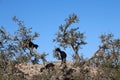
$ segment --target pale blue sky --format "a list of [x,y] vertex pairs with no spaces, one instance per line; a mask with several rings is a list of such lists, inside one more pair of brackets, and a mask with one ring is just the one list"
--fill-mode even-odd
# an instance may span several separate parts
[[[68,17],[68,15],[73,13],[77,14],[80,20],[80,23],[75,25],[75,27],[80,27],[80,31],[85,33],[87,43],[89,43],[85,46],[83,46],[83,49],[79,51],[80,55],[82,52],[85,57],[90,57],[95,52],[98,47],[99,43],[100,45],[100,40],[99,38],[100,34],[105,33],[113,33],[117,38],[120,37],[120,32],[119,34],[120,28],[120,0],[0,0],[0,26],[4,26],[7,30],[7,31],[12,32],[16,30],[17,30],[17,25],[16,23],[12,21],[12,17],[15,16],[17,16],[21,21],[22,19],[27,27],[31,27],[33,28],[33,32],[35,31],[39,33],[40,33],[40,37],[35,40],[35,42],[39,44],[39,46],[40,46],[38,50],[40,53],[45,52],[49,53],[48,57],[47,58],[48,61],[54,60],[52,55],[53,53],[53,49],[58,46],[56,44],[52,42],[52,40],[55,36],[55,34],[58,30],[58,26],[65,23],[64,20],[64,19]],[[67,54],[72,55],[72,51],[70,50],[65,52],[67,52]],[[71,55],[67,57],[68,60],[71,59]]]

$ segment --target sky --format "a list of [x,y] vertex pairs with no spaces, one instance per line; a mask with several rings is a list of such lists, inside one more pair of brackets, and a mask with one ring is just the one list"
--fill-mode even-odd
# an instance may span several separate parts
[[[99,44],[100,46],[100,41],[99,36],[102,34],[114,33],[115,38],[120,38],[120,32],[119,34],[120,28],[120,0],[0,0],[0,26],[4,26],[7,31],[11,33],[18,29],[18,25],[12,20],[12,17],[15,16],[21,20],[25,22],[24,23],[28,28],[32,26],[33,32],[38,32],[40,35],[34,42],[38,44],[39,46],[40,47],[36,50],[40,53],[41,53],[45,52],[49,54],[47,57],[48,62],[49,61],[51,61],[55,60],[53,57],[53,49],[58,46],[57,44],[52,42],[52,41],[55,37],[55,33],[59,32],[58,31],[58,27],[62,24],[65,24],[65,18],[67,18],[70,14],[75,13],[78,17],[80,20],[80,22],[73,27],[79,27],[79,31],[84,33],[85,37],[86,35],[85,41],[89,44],[87,44],[81,48],[79,52],[80,56],[81,54],[86,57],[91,57],[98,48]],[[72,49],[70,49],[65,51],[67,54],[67,60],[71,60],[72,58],[71,56],[73,53]]]

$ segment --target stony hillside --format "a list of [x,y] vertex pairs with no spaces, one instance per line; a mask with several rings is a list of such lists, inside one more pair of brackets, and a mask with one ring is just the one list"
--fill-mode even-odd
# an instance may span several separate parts
[[[62,66],[60,62],[51,62],[55,65],[51,67],[52,66],[50,66],[46,68],[45,67],[44,65],[40,64],[23,63],[16,65],[17,68],[24,73],[25,76],[24,77],[28,80],[79,80],[80,78],[81,73],[83,76],[83,72],[85,74],[89,72],[90,76],[93,77],[97,74],[97,68],[88,66],[84,66],[84,68],[82,67],[83,68],[77,67],[72,67],[75,65],[71,62],[67,61],[66,66],[65,68],[63,65]],[[52,63],[47,63],[50,64]]]

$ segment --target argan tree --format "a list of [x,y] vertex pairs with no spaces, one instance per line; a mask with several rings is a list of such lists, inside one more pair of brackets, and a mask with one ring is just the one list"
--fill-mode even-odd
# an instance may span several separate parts
[[59,45],[60,46],[64,48],[72,47],[71,48],[73,49],[74,53],[73,58],[77,61],[75,62],[80,62],[79,52],[78,52],[82,45],[85,45],[87,43],[84,41],[85,37],[83,32],[82,34],[79,30],[79,27],[73,27],[72,29],[72,24],[78,23],[79,21],[79,20],[76,14],[73,14],[69,15],[69,17],[65,19],[65,24],[62,25],[62,23],[59,27],[59,31],[56,33],[56,37],[57,38],[53,39],[53,41],[58,43]]
[[[28,28],[24,25],[23,21],[19,20],[15,15],[13,18],[13,22],[14,20],[18,25],[18,30],[16,31],[12,34],[8,33],[4,27],[2,25],[0,28],[0,79],[3,80],[21,80],[21,79],[25,80],[24,78],[24,74],[17,69],[16,69],[15,65],[19,63],[26,62],[30,62],[31,60],[31,58],[33,55],[35,58],[34,64],[35,63],[39,62],[38,61],[37,59],[44,59],[45,61],[45,55],[46,57],[45,53],[43,54],[39,54],[39,57],[36,51],[31,57],[31,54],[30,56],[30,51],[28,47],[21,45],[21,42],[27,39],[28,40],[32,41],[36,39],[39,35],[39,34],[35,32],[35,33],[32,32],[32,28]],[[23,43],[26,44],[28,43]]]
[[105,35],[107,34],[103,34],[100,36],[101,42],[101,46],[100,44],[99,48],[89,60],[90,62],[98,68],[99,68],[99,69],[95,77],[93,78],[96,80],[96,79],[109,80],[118,80],[120,79],[119,74],[120,76],[120,40],[119,38],[115,39],[113,34],[109,34]]
[[103,74],[105,78],[106,77],[107,80],[109,79],[114,80],[119,80],[120,79],[119,74],[120,76],[120,39],[118,38],[115,39],[113,34],[109,34],[105,35],[102,35],[100,36],[102,44],[101,44],[100,48],[103,49],[104,54],[103,58],[104,57],[102,62],[101,67],[104,72]]
[[[16,41],[18,46],[18,50],[16,51],[20,51],[16,53],[19,54],[20,53],[19,57],[20,56],[25,55],[28,57],[32,57],[31,56],[29,53],[31,52],[29,46],[24,46],[21,44],[24,40],[28,40],[32,41],[36,39],[39,35],[39,34],[35,32],[35,33],[32,32],[32,28],[30,27],[31,28],[27,28],[24,24],[24,22],[20,20],[15,16],[13,17],[13,21],[15,21],[18,25],[19,27],[17,31],[15,31],[14,36],[14,43]],[[29,43],[25,42],[26,43],[22,43],[25,45],[29,45]],[[21,53],[22,53],[22,54],[21,55]],[[34,57],[34,54],[33,55]]]
[[[43,62],[44,64],[47,60],[44,58],[48,55],[46,53],[38,54],[40,53],[34,50],[31,51],[31,48],[28,47],[31,47],[27,44],[29,43],[22,43],[25,45],[21,45],[20,43],[25,40],[29,40],[32,41],[36,39],[38,36],[39,38],[39,33],[35,32],[36,33],[32,33],[32,28],[28,28],[24,25],[23,21],[22,21],[17,18],[16,17],[15,15],[13,18],[13,20],[19,25],[19,29],[15,32],[15,39],[17,39],[19,47],[20,52],[25,53],[23,54],[27,55],[28,60],[31,56],[32,53],[32,57],[33,55],[35,57],[33,61],[32,59],[32,61],[34,64],[39,62],[39,60],[40,58]],[[27,47],[25,46],[28,45]],[[31,54],[29,54],[30,52]],[[27,50],[29,51],[26,51]]]

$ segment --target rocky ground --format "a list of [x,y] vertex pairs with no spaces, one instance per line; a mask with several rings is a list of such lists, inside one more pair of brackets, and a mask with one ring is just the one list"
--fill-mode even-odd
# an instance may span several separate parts
[[[46,77],[46,79],[47,80],[47,79],[49,75],[49,79],[52,80],[64,80],[64,75],[66,75],[68,79],[66,80],[76,80],[74,79],[70,79],[68,78],[76,76],[79,75],[77,76],[81,75],[81,71],[82,71],[80,67],[73,67],[74,64],[71,62],[67,61],[66,66],[68,67],[63,67],[59,61],[57,62],[51,62],[55,65],[54,66],[53,65],[54,69],[52,68],[46,69],[44,65],[40,64],[25,63],[23,63],[16,65],[17,68],[25,74],[25,78],[28,80],[45,80],[45,78],[42,77]],[[85,74],[87,71],[88,70],[92,77],[93,76],[97,74],[97,68],[88,66],[84,66],[83,71]],[[41,71],[41,70],[43,67],[44,69]],[[47,64],[49,64],[48,62]],[[38,77],[39,75],[39,79]],[[36,77],[38,78],[35,78]]]

